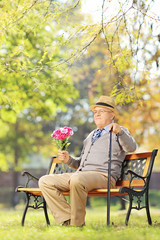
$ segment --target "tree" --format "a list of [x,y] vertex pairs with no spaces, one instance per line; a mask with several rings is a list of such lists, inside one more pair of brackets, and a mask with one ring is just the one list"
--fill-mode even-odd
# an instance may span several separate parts
[[[77,88],[81,89],[80,98],[74,105],[75,109],[71,111],[71,114],[76,113],[74,117],[70,117],[71,121],[76,121],[77,126],[82,126],[85,120],[85,125],[88,125],[88,132],[92,124],[87,122],[89,107],[84,108],[82,104],[78,104],[78,101],[85,102],[87,106],[95,101],[100,94],[110,95],[114,97],[118,106],[119,114],[119,123],[130,127],[131,121],[133,121],[131,132],[141,147],[150,144],[150,137],[154,139],[153,147],[158,147],[158,143],[156,139],[159,139],[159,122],[157,117],[159,112],[159,82],[159,77],[158,73],[159,67],[159,32],[155,30],[159,23],[159,19],[153,12],[154,1],[117,1],[117,10],[114,15],[110,13],[113,1],[103,1],[102,10],[102,20],[100,24],[77,25],[76,34],[69,37],[70,43],[76,41],[75,36],[78,38],[77,49],[71,58],[69,57],[63,61],[72,64],[73,77],[76,84]],[[100,56],[99,49],[106,48]],[[84,136],[84,132],[81,127],[80,135]],[[91,63],[84,61],[90,57]],[[93,68],[93,62],[95,62],[97,67]],[[87,65],[83,68],[82,61]],[[73,71],[76,66],[76,75]],[[91,59],[96,55],[96,60]],[[77,70],[80,65],[82,70]],[[158,74],[153,74],[154,71]],[[151,148],[151,145],[146,148]],[[156,137],[152,137],[156,134]]]
[[0,104],[1,108],[0,115],[1,120],[0,122],[4,130],[2,134],[3,137],[8,135],[9,129],[6,124],[11,124],[18,129],[20,122],[26,121],[27,124],[31,123],[31,126],[38,123],[40,124],[43,119],[50,119],[55,117],[57,109],[58,108],[66,112],[65,104],[70,102],[76,97],[77,93],[73,87],[71,76],[67,71],[67,65],[55,68],[53,66],[55,62],[64,57],[67,54],[60,47],[61,39],[57,37],[60,28],[56,22],[48,21],[53,14],[52,12],[56,12],[55,20],[62,9],[58,8],[58,2],[42,1],[19,1],[9,1],[6,6],[3,1],[1,2],[3,11],[2,18],[4,20],[1,29],[4,34],[1,38],[2,39],[0,55],[1,55],[0,69],[1,75],[1,81]]
[[[140,147],[146,150],[146,147],[151,150],[154,148],[158,148],[158,140],[160,136],[158,114],[159,116],[159,72],[159,31],[155,32],[156,22],[156,17],[152,17],[149,12],[149,11],[154,1],[146,2],[148,1],[135,1],[127,8],[127,3],[130,1],[125,1],[126,6],[122,5],[122,11],[124,14],[120,16],[121,21],[117,22],[115,26],[106,27],[105,23],[103,31],[107,47],[110,54],[110,57],[107,62],[106,68],[109,74],[106,74],[107,71],[101,69],[97,74],[92,84],[91,93],[92,98],[94,98],[95,94],[105,94],[110,79],[115,83],[111,92],[111,96],[115,97],[116,102],[119,106],[120,115],[118,116],[120,124],[130,127],[131,121],[133,121],[131,132],[136,139]],[[132,13],[129,17],[126,13],[132,11]],[[131,18],[134,23],[136,24],[131,24]],[[156,162],[160,162],[158,157]],[[104,80],[98,81],[104,77]],[[125,7],[128,10],[124,10]]]
[[[41,151],[41,153],[48,152],[53,153],[51,149],[51,144],[47,145],[47,140],[49,144],[48,132],[44,131],[43,127],[45,120],[48,121],[54,118],[58,108],[64,111],[67,111],[66,103],[71,103],[78,93],[73,86],[71,76],[67,71],[67,66],[65,63],[63,66],[54,68],[53,65],[67,54],[60,48],[60,39],[57,38],[57,33],[59,29],[57,24],[47,22],[48,18],[45,18],[44,14],[50,1],[42,1],[44,5],[39,4],[38,1],[30,1],[26,3],[25,1],[10,1],[7,5],[3,5],[3,11],[4,24],[2,28],[4,35],[0,37],[2,39],[0,55],[1,55],[0,70],[1,75],[0,110],[0,124],[1,132],[0,136],[1,140],[0,153],[0,168],[3,170],[12,169],[14,173],[14,190],[17,185],[17,172],[22,166],[22,162],[26,161],[31,153]],[[14,192],[12,202],[14,202]],[[41,17],[43,17],[41,22]]]
[[[114,96],[119,107],[120,117],[120,122],[130,124],[130,114],[136,110],[134,120],[140,119],[143,114],[145,103],[152,103],[146,100],[146,94],[148,90],[151,94],[150,88],[154,78],[157,85],[158,76],[153,76],[154,65],[159,69],[159,33],[153,30],[159,19],[151,14],[150,10],[154,1],[117,1],[117,12],[110,14],[113,10],[112,5],[114,1],[107,1],[103,0],[102,7],[102,18],[100,24],[82,21],[84,20],[82,15],[78,15],[79,19],[77,21],[77,10],[80,5],[80,1],[40,1],[32,0],[28,1],[20,0],[12,1],[1,1],[1,18],[0,23],[1,37],[1,60],[0,64],[1,80],[0,107],[1,105],[0,118],[0,123],[3,128],[1,135],[5,144],[7,135],[15,142],[14,135],[14,128],[21,132],[17,135],[21,136],[23,123],[28,132],[31,127],[33,135],[31,143],[27,140],[27,149],[32,149],[33,141],[39,148],[41,144],[39,139],[45,138],[41,131],[44,124],[44,119],[54,118],[57,111],[66,111],[66,103],[69,103],[69,109],[66,115],[60,114],[61,122],[79,126],[81,136],[76,138],[77,144],[92,127],[91,115],[88,115],[89,105],[96,101],[97,97],[102,94]],[[141,124],[137,121],[137,128],[132,130],[140,143],[144,142],[143,131],[149,139],[147,131],[148,125],[145,116],[141,122],[142,131],[140,135],[137,129]],[[78,96],[72,85],[71,74],[75,82],[75,86],[81,90],[80,98],[74,102],[74,106],[70,105],[72,99]],[[27,138],[27,132],[17,142],[21,148],[22,139]],[[5,154],[1,153],[1,160],[5,169],[8,166],[4,164]],[[152,125],[149,131],[157,133],[159,125],[157,124],[152,131]],[[79,65],[85,60],[86,66],[79,71]],[[146,109],[157,111],[156,102],[154,102],[154,106]],[[56,126],[60,124],[59,117],[56,117]],[[76,74],[77,68],[80,73],[80,77]],[[11,135],[9,135],[9,128],[13,130]],[[153,95],[149,94],[150,99],[154,99]],[[35,125],[39,126],[37,133]],[[18,159],[16,166],[21,162]],[[149,79],[151,79],[150,84],[147,84]],[[149,41],[151,48],[148,48]],[[6,149],[5,153],[10,154]],[[94,55],[96,58],[93,62]],[[73,23],[70,19],[74,19]],[[101,48],[105,48],[100,52]],[[79,152],[78,148],[75,152]],[[155,94],[158,96],[159,92]],[[123,105],[124,112],[121,105]]]

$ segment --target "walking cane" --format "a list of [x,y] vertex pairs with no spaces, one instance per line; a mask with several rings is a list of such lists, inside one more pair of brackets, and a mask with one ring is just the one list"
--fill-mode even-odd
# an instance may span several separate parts
[[110,131],[110,136],[109,151],[109,155],[108,170],[108,190],[107,205],[107,226],[111,225],[110,224],[110,190],[111,174],[111,152],[112,148],[111,150],[112,144],[112,128]]

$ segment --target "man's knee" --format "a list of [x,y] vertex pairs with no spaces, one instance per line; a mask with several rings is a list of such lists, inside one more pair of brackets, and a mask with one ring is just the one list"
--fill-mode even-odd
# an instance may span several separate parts
[[50,176],[52,175],[46,175],[42,176],[39,180],[39,187],[40,189],[45,188],[52,187],[53,190],[54,188],[57,189],[58,184],[58,180],[56,175],[52,176],[54,175]]
[[41,177],[38,182],[39,187],[41,188],[45,185],[47,184],[47,179],[48,175],[45,175]]
[[71,178],[70,179],[70,187],[81,186],[85,185],[83,183],[83,181],[82,176],[79,175],[81,174],[73,174]]

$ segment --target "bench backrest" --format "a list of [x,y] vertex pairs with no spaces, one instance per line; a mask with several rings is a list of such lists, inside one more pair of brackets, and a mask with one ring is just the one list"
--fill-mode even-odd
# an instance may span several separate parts
[[59,158],[55,157],[52,157],[49,168],[48,173],[49,174],[60,174],[68,172],[75,172],[76,170],[70,167],[66,164],[62,164],[62,162],[57,159]]
[[[128,186],[131,178],[131,174],[124,174],[129,170],[130,170],[141,176],[145,177],[145,180],[149,181],[151,174],[154,162],[155,157],[157,153],[157,151],[156,149],[151,152],[139,153],[138,153],[126,155],[126,157],[122,165],[121,175],[119,179],[116,184],[118,187],[127,186]],[[144,182],[143,180],[139,178],[135,178],[132,182],[132,185],[130,186],[138,187],[142,187],[144,186]]]
[[[117,187],[128,186],[131,178],[131,176],[130,174],[126,175],[125,173],[129,170],[131,170],[141,176],[146,177],[147,180],[149,181],[153,166],[154,160],[158,150],[156,149],[155,149],[151,152],[140,153],[130,154],[126,155],[125,159],[122,165],[121,177],[119,179],[116,184]],[[48,174],[58,174],[68,172],[75,172],[76,170],[71,168],[66,164],[62,165],[61,161],[59,161],[57,157],[52,157],[49,169]],[[136,178],[136,179],[132,181],[132,186],[137,187],[143,187],[144,185],[144,181],[138,178]]]

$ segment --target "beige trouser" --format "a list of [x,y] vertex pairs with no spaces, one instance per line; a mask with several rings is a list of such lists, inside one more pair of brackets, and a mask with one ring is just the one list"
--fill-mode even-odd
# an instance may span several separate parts
[[[46,201],[48,206],[52,213],[56,221],[59,223],[63,222],[71,218],[71,225],[81,226],[85,221],[87,193],[92,190],[100,188],[107,188],[107,181],[108,179],[107,174],[101,172],[93,171],[82,171],[84,172],[79,171],[74,173],[69,173],[50,175],[46,175],[40,178],[39,182],[39,186]],[[70,206],[66,199],[61,192],[63,191],[70,191]],[[115,181],[111,176],[111,188],[115,188]]]

